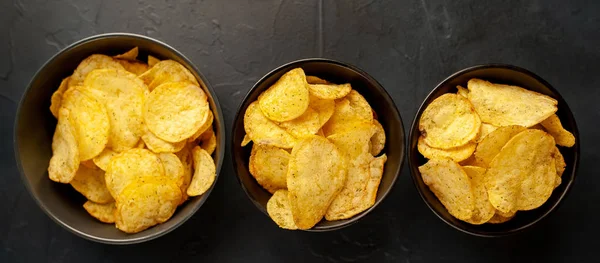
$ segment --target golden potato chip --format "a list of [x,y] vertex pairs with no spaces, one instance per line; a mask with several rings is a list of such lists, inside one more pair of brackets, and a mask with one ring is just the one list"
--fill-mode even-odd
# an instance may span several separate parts
[[245,134],[241,144],[241,147],[244,147],[249,144],[252,140],[247,134]]
[[469,93],[468,89],[465,88],[459,85],[456,87],[458,91],[457,94],[463,96],[464,98],[468,98],[468,93]]
[[70,76],[62,80],[57,90],[52,94],[51,101],[50,110],[54,117],[58,118],[59,109],[60,109],[62,103],[62,99],[64,92],[68,89]]
[[505,213],[518,210],[529,210],[538,207],[546,201],[554,188],[557,173],[552,154],[554,146],[554,139],[548,134],[540,130],[530,129],[521,132],[510,139],[493,159],[485,176],[485,182],[491,204],[498,210]]
[[172,153],[180,151],[186,144],[186,140],[181,140],[183,141],[173,143],[165,141],[159,138],[150,131],[144,126],[145,133],[142,135],[142,139],[148,149],[155,153]]
[[318,98],[314,96],[310,95],[309,98],[309,108],[310,108],[317,112],[319,117],[319,127],[321,127],[330,119],[334,112],[335,105],[335,101],[333,100],[326,100]]
[[271,193],[275,193],[278,189],[287,189],[287,181],[286,176],[290,155],[287,151],[273,146],[266,145],[254,144],[252,147],[251,155],[249,161],[249,170],[251,174],[262,187]]
[[465,221],[472,224],[479,225],[488,222],[494,215],[496,210],[489,201],[487,192],[484,181],[486,169],[481,167],[471,166],[464,166],[462,168],[470,179],[475,206],[475,208],[471,217]]
[[330,119],[322,128],[324,132],[327,136],[337,133],[342,133],[352,128],[356,122],[373,122],[373,112],[370,106],[363,96],[353,89],[344,99],[336,100],[334,112]]
[[194,75],[185,67],[179,63],[175,61],[171,60],[163,60],[155,64],[148,70],[143,74],[139,76],[139,77],[148,87],[151,92],[157,87],[165,83],[170,82],[188,82],[194,85],[199,87],[199,84]]
[[482,123],[481,126],[479,134],[476,140],[474,141],[477,143],[481,142],[486,136],[497,129],[498,127],[486,123]]
[[79,151],[75,134],[75,130],[71,123],[71,115],[68,109],[61,108],[59,111],[59,116],[58,121],[52,142],[52,152],[53,154],[50,160],[48,170],[49,178],[55,182],[68,183],[74,178],[80,165]]
[[274,84],[258,96],[258,104],[264,116],[273,121],[282,122],[292,120],[302,115],[308,107],[309,103],[309,97],[308,84],[304,72],[301,68],[295,68],[286,73]]
[[270,145],[282,148],[292,148],[295,144],[297,140],[296,138],[272,121],[265,117],[262,113],[257,102],[251,103],[246,110],[244,117],[244,127],[247,134],[254,143]]
[[109,203],[114,201],[113,197],[110,194],[106,186],[105,179],[105,172],[97,167],[91,168],[81,164],[74,178],[70,183],[73,188],[84,196],[89,200],[95,203],[102,204]]
[[118,229],[127,233],[136,233],[155,225],[167,221],[174,213],[181,199],[181,190],[171,181],[164,178],[147,178],[135,180],[124,189],[122,193],[118,198],[116,203],[115,222]]
[[[333,143],[344,157],[350,162],[346,165],[352,165],[352,162],[356,160],[360,157],[371,157],[369,143],[372,137],[377,130],[376,124],[364,122],[362,123],[355,123],[354,127],[343,133],[337,133],[326,138]],[[371,158],[366,158],[370,161]],[[360,160],[362,163],[364,160]]]
[[555,147],[552,154],[555,161],[555,163],[557,174],[560,178],[564,172],[566,167],[566,164],[563,156],[560,151],[557,147]]
[[285,229],[294,230],[299,229],[294,222],[291,209],[289,204],[288,191],[283,189],[275,192],[272,196],[267,203],[267,211],[272,220],[281,228]]
[[144,111],[144,121],[150,131],[160,139],[170,142],[177,142],[182,141],[190,137],[204,124],[206,116],[210,111],[206,95],[199,87],[188,82],[169,82],[155,88],[148,97]]
[[102,104],[92,97],[86,95],[81,91],[80,87],[73,87],[63,94],[62,106],[70,111],[71,122],[75,130],[79,151],[80,161],[88,160],[100,154],[108,143],[110,126],[108,114],[106,108]]
[[123,66],[125,70],[139,76],[140,75],[144,73],[149,69],[148,65],[144,63],[139,61],[127,60],[119,59],[118,62]]
[[370,150],[372,155],[376,156],[384,149],[385,145],[386,138],[385,131],[380,123],[375,119],[374,118],[373,123],[376,127],[376,131],[374,135],[372,136],[370,140],[371,144]]
[[212,127],[212,125],[214,118],[213,112],[209,110],[208,113],[203,121],[203,123],[199,129],[188,139],[188,142],[193,142],[201,136],[208,128]]
[[216,140],[216,136],[211,126],[209,129],[204,132],[200,138],[201,139],[201,143],[200,147],[205,150],[210,156],[215,151],[217,144]]
[[133,148],[117,155],[112,158],[107,168],[105,175],[106,185],[113,198],[117,199],[123,189],[135,180],[152,177],[165,177],[165,172],[164,167],[160,158],[149,150]]
[[285,129],[289,133],[295,137],[300,138],[316,134],[321,127],[320,116],[318,112],[309,107],[302,115],[292,120],[279,123],[279,126]]
[[93,158],[93,161],[96,166],[105,171],[107,170],[109,164],[111,159],[119,153],[113,151],[109,148],[105,148],[100,154]]
[[125,70],[121,64],[115,59],[105,55],[97,54],[93,54],[82,61],[77,67],[71,77],[69,82],[69,86],[78,86],[84,84],[84,81],[88,74],[93,71],[99,69],[110,69]]
[[477,164],[482,167],[489,167],[489,165],[495,157],[512,137],[526,129],[525,127],[513,125],[510,126],[506,126],[500,127],[495,130],[489,134],[478,144],[474,154]]
[[342,98],[346,96],[352,89],[351,85],[348,83],[344,84],[309,84],[309,90],[310,94],[319,98],[324,99],[332,100]]
[[520,125],[518,126],[530,127],[549,117],[557,111],[557,101],[551,97],[515,86],[495,84],[479,79],[470,79],[468,83],[469,94],[468,97],[483,122],[497,126]]
[[427,145],[436,148],[447,149],[462,146],[475,139],[479,132],[481,124],[479,117],[470,102],[462,96],[450,93],[447,93],[437,98],[429,104],[423,112],[419,122],[419,129]]
[[155,65],[159,62],[161,61],[157,58],[153,56],[149,55],[148,56],[147,60],[148,64],[149,67],[153,67]]
[[315,76],[306,76],[307,83],[312,84],[329,84],[329,82],[325,80]]
[[197,146],[192,149],[192,153],[194,168],[194,174],[191,180],[191,182],[187,190],[187,196],[198,196],[203,194],[212,186],[214,181],[216,177],[216,169],[214,161],[208,152],[198,146]]
[[120,54],[113,57],[116,59],[130,60],[132,61],[136,60],[138,55],[139,51],[138,47],[135,47],[130,50],[122,54]]
[[105,105],[110,122],[110,134],[107,146],[113,150],[119,152],[135,147],[143,133],[143,125],[142,112],[145,99],[148,93],[147,87],[135,75],[124,70],[105,69],[91,71],[85,79],[82,91],[87,95],[89,95]]
[[369,180],[366,189],[364,197],[363,195],[363,200],[360,204],[359,208],[360,212],[364,211],[369,208],[373,206],[376,200],[379,185],[383,176],[384,167],[387,160],[387,156],[385,153],[380,156],[373,159],[370,163]]
[[487,223],[496,224],[498,224],[506,222],[512,219],[516,214],[516,212],[512,212],[512,214],[508,213],[504,213],[508,215],[508,216],[503,215],[500,211],[496,210],[496,212],[492,218],[489,219]]
[[425,158],[430,159],[447,158],[452,160],[456,162],[460,162],[466,160],[472,155],[476,148],[477,144],[473,143],[469,143],[465,145],[453,148],[447,149],[440,149],[431,147],[424,142],[423,136],[419,136],[417,145],[418,150]]
[[158,155],[163,165],[165,174],[165,178],[169,179],[177,185],[183,192],[187,190],[182,188],[185,183],[184,170],[185,168],[179,158],[175,154],[171,153],[160,153]]
[[91,216],[104,223],[115,223],[115,215],[116,207],[114,201],[109,203],[104,204],[100,204],[90,201],[86,201],[83,206],[84,208]]
[[546,130],[549,134],[553,136],[555,140],[558,145],[568,147],[572,147],[575,143],[575,138],[573,134],[568,131],[564,129],[557,115],[555,113],[549,117],[541,122],[541,124]]
[[338,151],[336,146],[325,138],[318,136],[310,136],[299,141],[293,149],[288,166],[287,178],[288,194],[291,209],[294,221],[299,229],[307,229],[311,228],[319,222],[323,217],[332,201],[344,186],[346,174],[345,164],[343,155]]
[[192,176],[194,172],[193,163],[193,158],[191,153],[191,149],[195,146],[193,143],[188,143],[183,149],[175,154],[178,157],[182,164],[184,173],[183,174],[183,179],[184,177],[183,183],[181,187],[182,195],[182,199],[180,205],[188,199],[187,190],[191,182]]
[[424,182],[446,208],[451,215],[461,220],[468,220],[473,216],[475,208],[475,204],[471,181],[463,169],[456,163],[449,159],[431,159],[426,163],[418,168],[420,172]]

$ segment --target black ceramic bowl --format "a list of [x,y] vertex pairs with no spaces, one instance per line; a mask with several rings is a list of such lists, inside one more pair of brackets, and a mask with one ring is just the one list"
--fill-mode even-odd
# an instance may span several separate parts
[[32,79],[20,102],[16,118],[14,134],[14,145],[17,164],[24,184],[42,210],[56,222],[70,231],[84,238],[98,242],[114,244],[129,244],[147,241],[168,233],[183,223],[195,213],[206,200],[212,188],[200,197],[192,198],[179,207],[171,219],[164,223],[136,234],[127,234],[117,230],[113,224],[104,224],[91,217],[82,207],[86,199],[67,184],[55,183],[48,178],[47,167],[52,153],[51,144],[56,122],[49,109],[51,95],[58,87],[62,79],[72,74],[77,65],[85,58],[93,53],[116,55],[137,46],[140,52],[139,58],[144,59],[150,54],[160,59],[171,59],[180,63],[192,72],[208,96],[210,106],[215,116],[214,125],[217,138],[217,147],[214,155],[218,175],[223,161],[225,146],[225,130],[222,112],[215,93],[196,67],[182,54],[166,44],[144,36],[122,33],[112,33],[93,36],[77,42],[64,49],[47,61]]
[[[550,214],[566,196],[573,184],[578,164],[580,148],[579,143],[579,135],[576,123],[570,108],[560,94],[547,82],[530,71],[512,65],[490,64],[467,68],[453,74],[435,87],[422,104],[413,121],[409,136],[409,142],[407,146],[409,167],[416,187],[422,198],[432,211],[443,221],[454,228],[466,233],[478,236],[489,237],[502,236],[516,233],[532,226]],[[528,211],[519,211],[513,219],[505,223],[499,224],[493,224],[473,225],[457,219],[450,215],[437,198],[424,183],[418,168],[428,161],[418,152],[417,143],[419,135],[418,123],[425,108],[436,98],[446,93],[455,93],[457,84],[466,87],[467,81],[472,78],[479,78],[495,83],[515,85],[550,96],[558,101],[558,109],[557,114],[565,129],[573,133],[576,139],[576,143],[572,148],[559,147],[567,165],[562,177],[562,184],[554,190],[550,198],[541,207]]]
[[257,82],[247,94],[238,110],[234,121],[231,147],[235,169],[239,181],[246,194],[258,209],[268,216],[266,206],[271,194],[260,186],[249,172],[248,166],[252,143],[244,147],[240,146],[245,134],[243,121],[246,108],[257,99],[259,95],[273,84],[285,73],[294,68],[301,67],[306,74],[316,76],[337,83],[351,83],[352,87],[365,97],[377,114],[379,121],[386,132],[386,144],[384,150],[388,157],[377,195],[375,204],[365,211],[349,219],[336,221],[329,221],[323,220],[309,230],[317,232],[335,230],[348,226],[358,221],[376,207],[386,196],[394,185],[403,164],[405,139],[403,125],[400,115],[391,97],[379,83],[365,72],[353,66],[341,62],[325,59],[303,59],[283,65],[270,72]]

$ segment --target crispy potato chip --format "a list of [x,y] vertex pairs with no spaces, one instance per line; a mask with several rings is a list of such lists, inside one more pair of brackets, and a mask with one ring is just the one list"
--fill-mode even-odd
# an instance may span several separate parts
[[100,154],[93,158],[93,161],[96,166],[105,171],[107,170],[109,164],[111,159],[119,153],[113,151],[109,148],[105,148]]
[[310,136],[299,141],[293,149],[288,166],[287,178],[288,194],[291,209],[294,221],[299,229],[307,229],[311,228],[319,222],[323,217],[332,201],[344,186],[346,174],[345,163],[343,160],[343,155],[338,151],[336,146],[323,137],[317,136]]
[[93,54],[82,61],[77,67],[71,77],[69,82],[69,86],[78,86],[84,84],[84,81],[88,74],[93,71],[99,69],[110,69],[125,70],[124,68],[117,60],[105,55],[97,54]]
[[429,104],[423,112],[419,122],[419,128],[426,143],[430,146],[435,148],[448,149],[465,145],[476,138],[480,130],[481,122],[471,103],[462,96],[450,93],[447,93],[437,98]]
[[117,199],[123,189],[135,180],[153,177],[165,177],[165,170],[161,160],[158,156],[148,150],[133,148],[117,155],[112,158],[107,168],[105,175],[106,185],[113,198]]
[[309,103],[309,97],[308,84],[304,72],[301,68],[295,68],[286,73],[274,84],[258,96],[258,104],[264,116],[271,120],[278,122],[290,121],[302,115],[307,110]]
[[210,111],[206,95],[199,87],[188,82],[170,82],[159,86],[150,93],[145,106],[144,115],[144,120],[149,130],[160,139],[170,142],[177,142],[182,141],[192,136],[206,121],[206,116]]
[[147,60],[148,64],[149,67],[153,67],[155,65],[159,62],[161,61],[157,58],[153,56],[149,55],[148,56]]
[[144,126],[145,133],[142,135],[142,139],[148,149],[155,153],[172,153],[180,151],[186,144],[186,140],[181,140],[183,141],[173,143],[165,141],[159,138],[150,131]]
[[183,184],[181,185],[182,197],[180,204],[184,203],[188,199],[187,190],[191,182],[192,176],[194,172],[193,165],[193,158],[191,153],[191,149],[196,145],[189,143],[180,151],[175,154],[180,160],[183,167]]
[[335,101],[333,100],[327,100],[321,99],[311,95],[310,97],[309,95],[309,108],[310,108],[317,112],[319,116],[319,127],[321,127],[330,119],[334,112],[335,105]]
[[173,182],[165,178],[146,178],[135,180],[125,188],[117,200],[116,205],[115,222],[118,229],[127,233],[136,233],[155,225],[167,221],[174,213],[181,199],[181,191]]
[[190,184],[187,190],[187,196],[198,196],[203,194],[212,186],[214,181],[216,177],[216,169],[214,161],[208,152],[198,146],[197,146],[192,149],[192,153],[194,168],[195,171]]
[[147,87],[133,74],[123,70],[107,69],[95,70],[88,74],[84,82],[84,88],[81,90],[87,95],[89,95],[105,105],[110,122],[110,134],[107,146],[113,150],[119,152],[135,147],[143,133],[143,125],[142,112],[145,99],[148,93]]
[[479,134],[476,140],[475,141],[476,143],[480,143],[486,136],[497,129],[498,127],[486,123],[482,123],[481,126]]
[[371,144],[370,150],[372,155],[376,156],[384,149],[385,145],[386,138],[385,131],[380,123],[375,119],[374,118],[373,123],[376,127],[377,128],[375,133],[371,138],[370,140]]
[[[496,211],[496,212],[492,218],[489,219],[487,223],[496,224],[498,224],[506,222],[512,219],[516,214],[516,212],[512,212],[512,214],[508,213],[504,213],[505,215],[501,212],[497,210]],[[507,215],[509,216],[504,216]]]
[[469,90],[459,85],[456,87],[458,91],[457,94],[463,96],[464,98],[468,98],[468,96]]
[[171,60],[164,60],[155,64],[147,71],[139,77],[148,87],[151,92],[157,87],[165,83],[170,82],[188,82],[196,86],[200,86],[194,75],[185,67],[179,63],[175,61]]
[[54,117],[58,118],[59,109],[60,109],[62,103],[62,99],[64,92],[68,89],[69,85],[69,81],[70,77],[67,77],[62,80],[57,90],[52,94],[51,101],[50,110]]
[[105,179],[105,172],[97,167],[93,168],[90,168],[84,165],[81,165],[72,181],[70,183],[73,188],[84,196],[89,200],[95,203],[102,204],[110,203],[114,201],[113,197],[110,194],[106,186]]
[[277,191],[276,191],[267,203],[267,211],[271,219],[281,228],[285,229],[294,230],[299,229],[294,222],[289,202],[288,194],[287,190],[282,189]]
[[249,170],[251,174],[262,187],[271,193],[275,193],[278,189],[287,189],[287,181],[286,176],[290,155],[287,151],[273,146],[266,145],[254,144],[252,147],[251,155],[249,161]]
[[81,161],[88,160],[100,154],[108,143],[110,126],[108,114],[104,105],[92,97],[86,95],[81,91],[80,87],[73,87],[63,94],[62,106],[70,111],[71,121],[75,131]]
[[342,98],[346,96],[352,89],[351,85],[348,83],[344,84],[309,84],[309,90],[310,94],[319,98],[324,99],[332,100]]
[[203,124],[201,126],[188,140],[188,142],[193,142],[201,136],[207,129],[211,127],[214,119],[214,115],[213,115],[212,111],[209,110],[207,115],[206,116],[205,120],[203,120]]
[[74,178],[80,165],[79,151],[75,134],[75,130],[71,123],[71,115],[68,109],[61,108],[59,111],[59,116],[58,121],[52,142],[52,152],[53,154],[50,160],[48,170],[49,178],[55,182],[68,183]]
[[335,107],[334,112],[330,119],[323,127],[324,133],[328,136],[337,133],[342,133],[352,128],[356,122],[373,122],[373,112],[370,106],[363,96],[353,89],[344,99],[338,100],[335,101]]
[[496,210],[491,204],[488,199],[488,196],[484,181],[486,169],[484,168],[473,166],[464,166],[462,168],[470,179],[472,187],[472,191],[474,199],[475,208],[471,217],[465,221],[472,224],[479,225],[488,222],[494,215]]
[[495,84],[479,79],[470,79],[468,83],[469,94],[468,97],[483,122],[497,126],[520,125],[518,126],[530,127],[540,122],[549,117],[557,111],[557,101],[551,97],[515,86]]
[[241,144],[242,147],[244,147],[249,144],[252,140],[247,134],[245,134]]
[[307,83],[312,84],[328,84],[331,83],[327,81],[318,77],[314,76],[306,76]]
[[552,154],[554,146],[554,139],[548,134],[540,130],[530,129],[521,132],[510,139],[492,161],[485,175],[485,182],[491,204],[498,210],[505,213],[518,210],[528,210],[536,208],[542,204],[548,199],[554,188],[557,173]]
[[244,127],[247,134],[254,143],[270,145],[282,148],[292,148],[296,143],[297,139],[275,123],[264,116],[261,111],[257,101],[251,103],[246,110],[244,117]]
[[541,124],[549,134],[553,136],[555,140],[558,145],[568,147],[572,147],[575,143],[575,138],[572,133],[564,129],[557,115],[555,113],[549,117],[541,122]]
[[120,59],[118,60],[117,60],[125,69],[126,70],[138,76],[144,73],[149,69],[148,65],[144,63],[139,61],[127,60]]
[[318,112],[309,107],[302,115],[292,120],[279,123],[279,126],[285,129],[289,133],[295,137],[300,138],[316,134],[321,127],[320,116]]
[[418,168],[420,172],[424,182],[446,208],[451,215],[461,220],[468,220],[473,216],[475,208],[475,204],[471,181],[463,169],[456,163],[449,159],[431,159],[426,163]]
[[566,167],[566,164],[563,156],[560,151],[557,147],[555,147],[553,153],[553,157],[555,161],[555,163],[557,174],[560,178],[564,172]]
[[[371,157],[369,143],[371,138],[377,130],[376,124],[364,122],[362,123],[356,123],[353,128],[343,133],[337,133],[326,138],[334,144],[340,152],[349,162],[347,165],[352,165],[352,162],[357,160],[360,156],[370,161],[372,158],[365,158],[370,156]],[[358,160],[361,163],[366,160]]]
[[115,59],[119,59],[135,61],[137,58],[139,51],[138,47],[135,47],[130,50],[122,54],[121,54],[114,56]]
[[477,144],[473,143],[469,143],[465,145],[454,148],[448,149],[440,149],[431,147],[424,142],[423,136],[419,136],[417,145],[418,150],[425,158],[430,159],[447,158],[452,160],[456,162],[460,162],[466,160],[472,155],[476,148]]
[[474,154],[476,162],[479,166],[484,167],[489,167],[489,165],[496,156],[506,144],[509,140],[517,134],[525,130],[525,127],[513,125],[509,126],[500,127],[489,134],[478,144]]
[[83,206],[84,208],[91,216],[104,223],[115,223],[115,215],[116,207],[114,201],[109,203],[104,204],[100,204],[90,201],[86,201]]
[[212,154],[215,150],[217,145],[215,132],[214,134],[212,127],[212,125],[209,129],[204,132],[200,138],[201,142],[201,143],[200,147],[205,150],[206,150],[209,155],[213,155]]
[[182,188],[185,182],[184,172],[184,167],[178,156],[172,153],[160,153],[158,155],[163,165],[165,174],[165,178],[169,179],[177,185],[183,192],[187,190]]

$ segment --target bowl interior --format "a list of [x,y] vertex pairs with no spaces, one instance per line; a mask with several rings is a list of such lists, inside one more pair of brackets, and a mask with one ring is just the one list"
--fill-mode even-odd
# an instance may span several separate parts
[[[578,162],[579,152],[579,135],[575,121],[570,109],[560,94],[546,82],[529,71],[517,67],[506,65],[486,65],[466,69],[451,76],[438,85],[428,96],[421,106],[414,120],[410,131],[408,149],[408,159],[413,179],[423,199],[436,215],[445,222],[459,230],[475,235],[486,236],[500,236],[518,232],[536,223],[554,210],[570,189],[573,183]],[[473,225],[457,219],[450,215],[437,198],[424,183],[417,167],[428,161],[418,152],[417,143],[419,135],[418,124],[422,113],[429,103],[438,97],[449,92],[455,93],[457,84],[466,87],[467,81],[472,78],[479,78],[495,83],[515,85],[553,97],[558,101],[558,109],[557,114],[565,128],[574,134],[577,143],[571,148],[559,147],[567,165],[562,177],[562,184],[554,190],[550,198],[539,208],[528,211],[519,211],[513,219],[505,223],[499,224],[493,224]]]
[[141,242],[155,238],[172,230],[189,218],[205,201],[210,191],[200,197],[192,198],[179,207],[171,219],[164,223],[136,234],[126,234],[116,229],[113,224],[104,224],[89,216],[82,206],[86,199],[69,185],[52,182],[48,177],[47,169],[52,153],[51,148],[52,138],[57,121],[51,114],[49,110],[51,95],[58,87],[62,79],[70,75],[81,61],[91,54],[117,55],[137,46],[140,52],[139,59],[146,60],[148,53],[160,59],[173,59],[185,66],[193,73],[208,96],[210,106],[215,116],[213,124],[217,138],[217,147],[213,157],[217,164],[217,177],[223,160],[225,140],[222,112],[215,94],[208,86],[208,82],[199,74],[197,69],[181,54],[165,44],[146,37],[129,34],[106,34],[85,39],[70,46],[49,60],[35,75],[21,101],[15,126],[15,140],[16,158],[24,182],[34,198],[44,211],[53,219],[71,231],[83,237],[99,242],[120,244]]
[[246,108],[257,99],[259,95],[277,81],[283,74],[294,68],[301,67],[307,75],[313,75],[337,83],[351,83],[352,87],[365,97],[377,114],[380,122],[386,132],[386,143],[384,151],[388,157],[374,206],[367,210],[349,219],[336,221],[322,221],[310,230],[313,231],[324,231],[337,229],[352,224],[376,207],[392,188],[402,166],[404,157],[404,130],[400,115],[391,98],[379,83],[362,71],[353,67],[334,61],[322,59],[307,59],[290,63],[280,67],[267,74],[250,90],[239,109],[234,121],[232,141],[232,153],[238,178],[245,192],[251,200],[262,212],[266,214],[266,204],[271,194],[260,186],[249,172],[248,164],[252,145],[250,144],[245,147],[240,146],[245,134],[243,121]]

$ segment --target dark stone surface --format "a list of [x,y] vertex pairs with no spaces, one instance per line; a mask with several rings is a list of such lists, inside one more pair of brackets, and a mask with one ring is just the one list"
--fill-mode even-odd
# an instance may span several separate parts
[[[373,1],[345,0],[283,1],[271,0],[249,1],[238,0],[204,1],[86,1],[66,0],[50,1],[0,0],[0,200],[0,262],[165,262],[169,261],[240,262],[345,262],[360,261],[383,262],[505,262],[509,261],[546,262],[590,262],[598,260],[594,252],[597,247],[600,190],[600,180],[593,165],[598,161],[600,150],[597,122],[600,117],[600,78],[600,1],[482,1],[470,0],[438,1]],[[391,93],[408,127],[418,106],[429,91],[446,76],[462,68],[481,63],[500,62],[518,65],[536,72],[560,91],[574,112],[581,134],[582,152],[578,179],[568,198],[551,216],[529,231],[505,238],[485,239],[469,236],[447,226],[428,209],[417,193],[405,167],[393,191],[381,205],[359,223],[340,231],[325,233],[296,232],[280,230],[248,201],[235,178],[228,154],[220,179],[208,201],[192,219],[168,235],[143,244],[127,246],[108,246],[84,240],[59,227],[40,210],[22,185],[16,168],[12,145],[12,128],[17,103],[32,75],[55,52],[78,39],[99,33],[116,31],[140,33],[165,41],[185,54],[200,68],[218,93],[229,128],[242,97],[256,80],[275,67],[298,58],[323,56],[355,64],[371,74]]]

